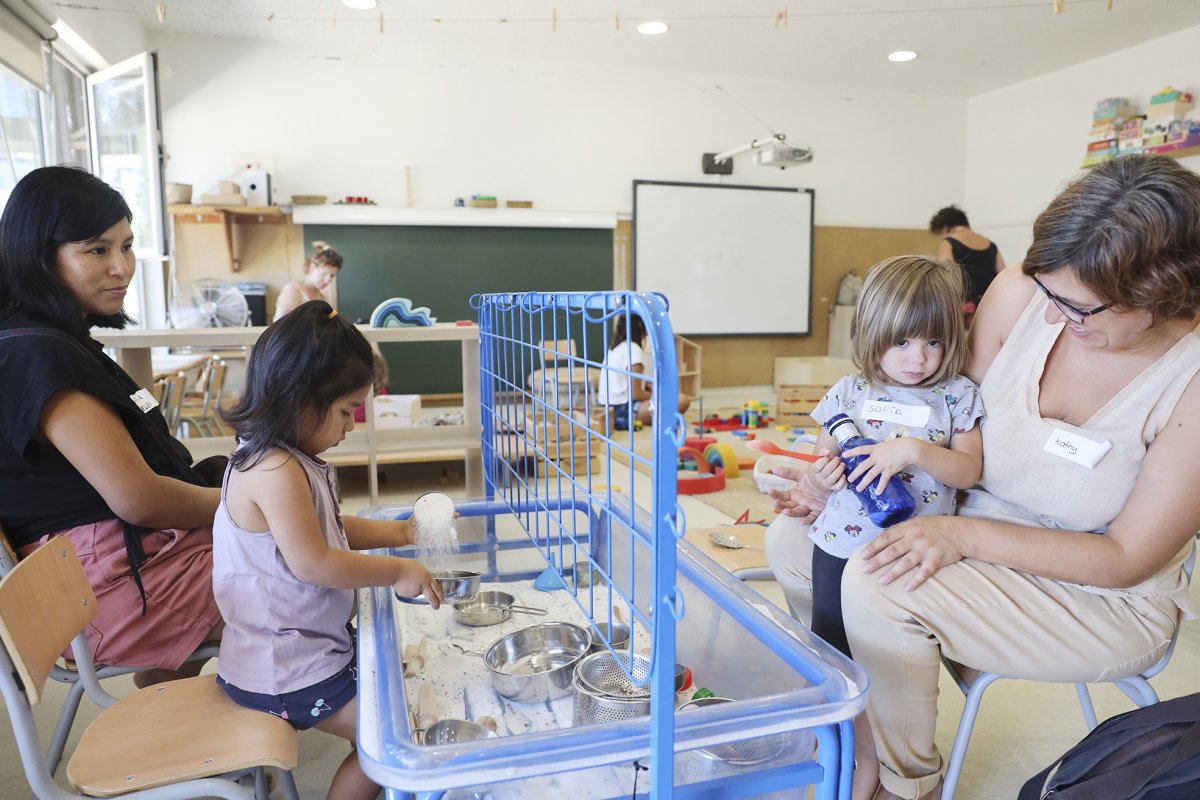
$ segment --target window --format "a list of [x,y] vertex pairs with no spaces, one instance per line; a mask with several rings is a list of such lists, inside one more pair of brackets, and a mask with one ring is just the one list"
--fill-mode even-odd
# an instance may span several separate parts
[[4,205],[16,184],[24,175],[34,169],[44,165],[41,117],[39,103],[39,93],[35,87],[0,63],[0,208]]
[[45,98],[44,108],[47,161],[52,164],[69,165],[90,169],[90,160],[85,82],[83,76],[54,51],[48,51],[47,66],[49,93]]

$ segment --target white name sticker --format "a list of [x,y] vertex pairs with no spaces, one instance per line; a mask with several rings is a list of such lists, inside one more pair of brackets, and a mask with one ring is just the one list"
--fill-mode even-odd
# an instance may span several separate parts
[[1055,428],[1051,433],[1043,449],[1048,452],[1092,469],[1104,456],[1111,449],[1112,445],[1109,441],[1096,442],[1076,434]]
[[151,410],[159,405],[151,393],[147,389],[143,388],[130,395],[131,400],[146,414]]
[[860,418],[867,420],[880,420],[913,427],[924,428],[928,423],[931,409],[924,405],[911,405],[901,404],[889,401],[869,400],[863,403]]

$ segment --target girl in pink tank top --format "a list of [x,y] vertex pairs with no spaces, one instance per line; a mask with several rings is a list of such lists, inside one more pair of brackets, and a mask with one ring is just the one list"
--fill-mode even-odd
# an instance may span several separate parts
[[[441,588],[425,567],[413,560],[354,551],[412,544],[413,538],[409,522],[341,518],[331,467],[318,456],[341,442],[354,427],[354,413],[372,387],[373,367],[371,346],[358,330],[323,301],[308,301],[269,327],[257,343],[249,361],[243,399],[224,416],[240,440],[226,473],[214,527],[214,593],[226,623],[217,679],[236,703],[287,718],[298,729],[313,727],[356,742],[356,681],[353,644],[347,624],[353,609],[355,588],[391,585],[401,595],[424,595],[435,609],[441,604]],[[353,749],[336,773],[330,795],[373,799],[380,789],[363,772]]]

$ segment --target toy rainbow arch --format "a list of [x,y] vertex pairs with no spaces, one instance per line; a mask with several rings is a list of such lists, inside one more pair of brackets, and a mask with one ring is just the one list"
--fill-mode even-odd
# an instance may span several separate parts
[[428,307],[413,308],[410,298],[396,297],[384,301],[375,308],[371,315],[370,322],[373,327],[432,326],[436,321],[436,317],[432,317]]

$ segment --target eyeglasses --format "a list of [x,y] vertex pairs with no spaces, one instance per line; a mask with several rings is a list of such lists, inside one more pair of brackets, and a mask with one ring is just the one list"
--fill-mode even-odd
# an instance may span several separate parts
[[1032,276],[1035,283],[1047,297],[1069,321],[1077,325],[1084,324],[1087,318],[1110,308],[1114,303],[1107,303],[1088,310],[1079,309],[1048,290],[1036,276]]

